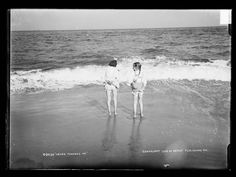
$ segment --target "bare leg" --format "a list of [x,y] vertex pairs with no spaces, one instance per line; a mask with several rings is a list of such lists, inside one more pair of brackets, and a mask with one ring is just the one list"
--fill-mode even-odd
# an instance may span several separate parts
[[137,94],[139,95],[138,99],[139,97],[139,103],[140,107],[141,117],[145,116],[143,114],[143,103],[142,99],[143,95],[142,93]]
[[135,93],[133,95],[134,104],[133,105],[134,115],[134,119],[136,117],[137,109],[137,105],[138,95],[139,94]]
[[110,106],[111,102],[111,90],[106,90],[107,98],[107,102],[108,112],[110,116],[111,114],[111,104]]
[[117,89],[114,89],[113,92],[114,106],[114,114],[117,115]]

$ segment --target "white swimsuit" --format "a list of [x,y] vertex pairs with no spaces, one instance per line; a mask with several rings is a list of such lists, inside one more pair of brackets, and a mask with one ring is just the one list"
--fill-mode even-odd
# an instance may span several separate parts
[[135,75],[135,72],[132,79],[132,82],[131,83],[135,86],[137,87],[135,89],[133,86],[132,91],[133,95],[135,93],[143,93],[144,89],[144,88],[146,85],[146,81],[142,73],[141,73],[137,75]]
[[[118,71],[116,67],[113,67],[111,66],[107,68],[105,72],[105,83],[104,85],[106,90],[111,90],[118,89],[119,87],[118,75]],[[112,83],[109,83],[110,82]]]

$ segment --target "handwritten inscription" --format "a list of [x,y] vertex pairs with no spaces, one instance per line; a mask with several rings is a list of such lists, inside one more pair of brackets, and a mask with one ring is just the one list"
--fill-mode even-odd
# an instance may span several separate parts
[[169,149],[161,150],[155,149],[157,150],[142,150],[142,153],[169,153],[184,152],[206,152],[209,150],[205,149]]
[[89,153],[87,152],[75,152],[77,153],[71,152],[65,153],[57,152],[53,152],[47,153],[49,152],[44,152],[42,155],[46,157],[61,156],[81,156],[86,155]]

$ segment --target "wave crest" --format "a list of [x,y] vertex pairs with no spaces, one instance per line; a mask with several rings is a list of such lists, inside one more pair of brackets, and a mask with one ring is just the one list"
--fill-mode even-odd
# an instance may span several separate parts
[[[158,56],[154,59],[145,59],[139,56],[135,56],[129,57],[118,58],[118,67],[120,74],[120,82],[126,82],[129,76],[132,72],[132,64],[137,61],[141,62],[142,66],[142,71],[148,81],[154,80],[167,79],[186,79],[191,80],[196,79],[213,80],[230,81],[231,77],[231,67],[227,65],[228,61],[218,60],[210,62],[205,62],[186,60],[186,61],[171,59],[164,56]],[[110,66],[92,65],[86,65],[84,66],[78,66],[73,69],[68,68],[49,70],[44,71],[40,70],[20,71],[15,71],[11,72],[10,79],[10,89],[11,93],[32,92],[46,90],[51,90],[55,91],[73,87],[77,85],[81,85],[96,84],[102,85],[104,80],[104,75],[105,69]]]

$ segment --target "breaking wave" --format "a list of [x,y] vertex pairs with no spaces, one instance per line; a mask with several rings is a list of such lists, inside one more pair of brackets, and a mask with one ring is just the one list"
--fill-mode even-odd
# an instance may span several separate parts
[[[231,81],[231,67],[226,64],[230,61],[218,60],[209,61],[193,60],[176,60],[172,58],[168,58],[164,56],[158,56],[154,59],[145,59],[141,57],[137,56],[129,57],[118,58],[118,67],[120,74],[120,82],[126,82],[129,76],[132,72],[132,64],[137,61],[141,62],[142,66],[142,71],[148,81],[164,79],[173,79],[177,80],[182,79],[186,79],[190,80],[197,79],[212,80]],[[10,75],[10,90],[11,94],[15,93],[30,92],[49,90],[56,91],[74,87],[75,86],[80,85],[97,84],[102,85],[104,80],[104,75],[105,69],[110,66],[92,65],[86,65],[84,66],[78,66],[74,68],[67,68],[48,70],[44,71],[40,69],[36,70],[24,71],[12,71]]]

